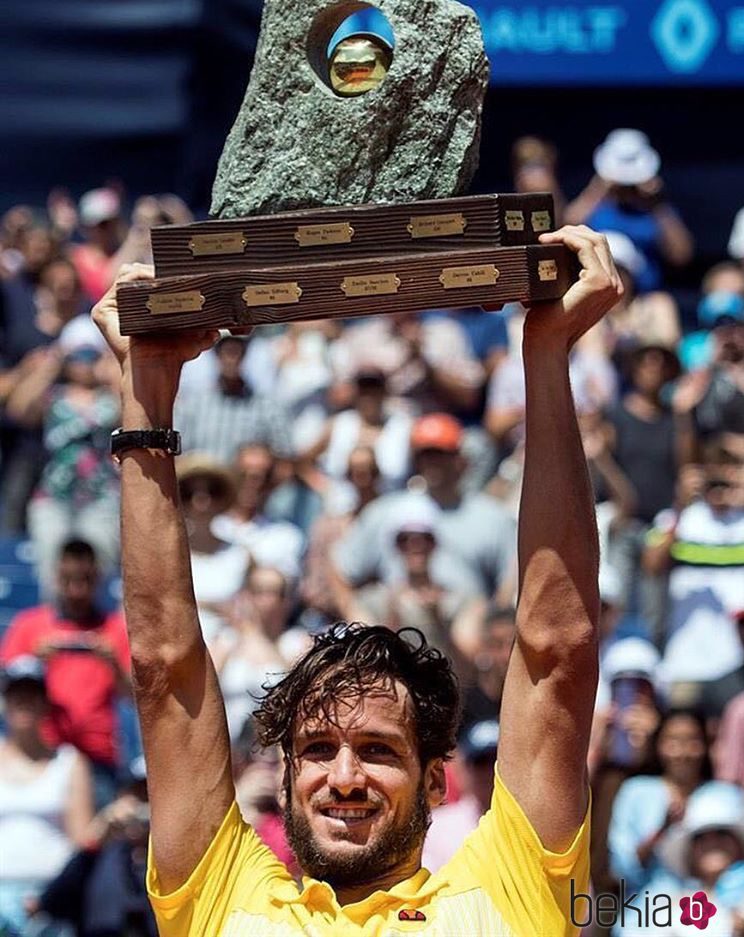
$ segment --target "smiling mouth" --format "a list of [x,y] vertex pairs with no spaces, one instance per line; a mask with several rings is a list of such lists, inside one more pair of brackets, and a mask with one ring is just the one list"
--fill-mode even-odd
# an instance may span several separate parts
[[369,819],[377,812],[377,808],[328,807],[321,810],[321,813],[327,818],[349,822],[362,821]]

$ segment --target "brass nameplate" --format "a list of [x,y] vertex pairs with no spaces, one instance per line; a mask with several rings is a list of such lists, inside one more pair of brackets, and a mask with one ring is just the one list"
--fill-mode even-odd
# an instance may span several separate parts
[[550,212],[546,210],[539,211],[533,211],[531,214],[531,224],[534,232],[542,232],[550,230],[552,222]]
[[398,292],[401,282],[395,273],[382,273],[366,276],[346,276],[339,286],[347,298],[352,297],[393,294]]
[[353,227],[347,222],[334,223],[307,225],[299,225],[294,236],[300,247],[322,246],[326,245],[350,243],[355,233]]
[[524,231],[525,225],[524,213],[520,210],[507,210],[505,213],[505,224],[508,231]]
[[493,263],[484,265],[453,267],[443,268],[439,280],[444,289],[463,288],[494,285],[500,276],[500,272]]
[[200,291],[184,291],[171,293],[154,293],[149,296],[146,306],[153,315],[166,314],[200,312],[205,302],[205,296]]
[[558,277],[558,268],[555,260],[549,260],[538,261],[538,274],[540,281],[555,281]]
[[247,241],[242,232],[233,232],[217,233],[194,235],[188,245],[194,257],[201,256],[235,254],[244,253]]
[[412,216],[408,225],[407,229],[413,239],[441,237],[464,234],[468,221],[462,213],[449,214],[418,216]]
[[242,295],[243,300],[248,307],[294,304],[298,303],[303,291],[296,282],[284,282],[282,283],[247,285]]

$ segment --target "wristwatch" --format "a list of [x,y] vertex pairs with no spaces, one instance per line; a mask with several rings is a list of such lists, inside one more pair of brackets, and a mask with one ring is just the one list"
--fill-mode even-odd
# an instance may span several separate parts
[[181,437],[179,432],[170,428],[159,428],[148,430],[125,430],[120,427],[111,432],[110,452],[113,459],[119,464],[122,453],[135,448],[161,450],[170,455],[179,455],[181,451]]

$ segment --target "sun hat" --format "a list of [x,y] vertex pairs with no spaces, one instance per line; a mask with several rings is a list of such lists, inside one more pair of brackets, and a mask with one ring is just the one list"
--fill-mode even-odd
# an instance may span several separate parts
[[605,235],[608,242],[612,256],[617,266],[625,269],[635,280],[643,273],[647,266],[647,262],[643,255],[636,247],[632,240],[625,233],[610,230],[599,232]]
[[411,446],[413,450],[432,449],[450,452],[459,452],[462,443],[463,433],[462,427],[458,420],[446,413],[432,413],[418,419],[414,424],[411,435]]
[[661,161],[658,153],[651,147],[648,137],[643,132],[633,129],[616,129],[611,132],[603,143],[595,150],[593,160],[595,170],[599,176],[607,182],[628,186],[639,185],[650,180],[658,173]]
[[695,836],[708,831],[722,829],[730,830],[739,840],[744,851],[744,791],[735,784],[719,781],[713,781],[700,786],[689,798],[683,819],[667,831],[658,848],[658,853],[663,863],[680,877],[685,878],[690,875],[689,862],[689,850]]
[[642,341],[627,351],[627,371],[631,374],[642,358],[649,352],[659,352],[663,357],[666,370],[666,382],[674,381],[680,375],[682,367],[676,350],[661,342],[648,340]]
[[224,505],[219,509],[223,511],[232,504],[236,495],[236,486],[234,476],[228,468],[208,454],[199,452],[193,452],[176,458],[175,469],[178,482],[180,488],[187,482],[195,478],[206,478],[218,485],[222,492],[218,499]]

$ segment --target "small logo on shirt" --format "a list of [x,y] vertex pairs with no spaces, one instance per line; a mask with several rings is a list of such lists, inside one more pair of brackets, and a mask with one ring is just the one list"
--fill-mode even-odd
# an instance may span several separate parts
[[414,909],[400,909],[398,916],[399,921],[413,921],[422,922],[426,921],[426,916],[420,910]]

